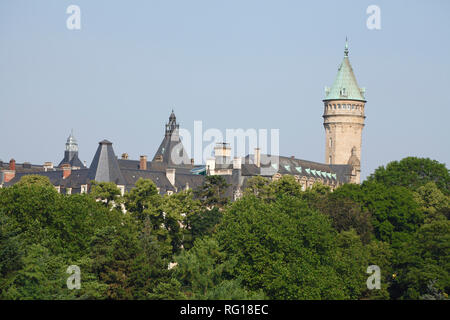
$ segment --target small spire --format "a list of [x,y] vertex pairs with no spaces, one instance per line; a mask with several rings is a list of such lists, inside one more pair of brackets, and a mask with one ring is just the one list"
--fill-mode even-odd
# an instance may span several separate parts
[[345,47],[344,54],[345,57],[348,57],[349,50],[348,49],[348,38],[346,37]]

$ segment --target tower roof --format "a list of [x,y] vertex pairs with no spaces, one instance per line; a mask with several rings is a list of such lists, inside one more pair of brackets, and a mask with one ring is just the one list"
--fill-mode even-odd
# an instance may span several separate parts
[[104,140],[100,142],[95,155],[89,168],[88,175],[88,180],[94,180],[100,182],[113,182],[118,185],[125,185],[125,180],[120,170],[117,158],[112,147],[112,143],[108,140]]
[[85,168],[85,166],[78,157],[78,146],[77,141],[74,136],[73,134],[73,130],[72,129],[71,133],[67,139],[65,153],[64,152],[64,157],[59,164],[58,167],[60,167],[64,164],[68,164],[72,167]]
[[162,158],[162,162],[167,165],[173,166],[174,165],[190,165],[190,160],[184,147],[181,141],[179,134],[179,125],[176,121],[176,117],[172,109],[172,112],[169,118],[169,121],[166,125],[165,136],[158,149],[154,156],[153,161],[157,161],[157,158]]
[[344,58],[341,64],[338,69],[338,73],[336,78],[331,88],[326,88],[326,96],[324,100],[335,100],[344,99],[365,101],[364,90],[359,87],[348,57],[348,42],[346,41],[345,49],[344,54]]

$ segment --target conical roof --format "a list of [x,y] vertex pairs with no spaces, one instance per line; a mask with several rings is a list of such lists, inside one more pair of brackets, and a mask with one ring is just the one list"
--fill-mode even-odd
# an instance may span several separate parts
[[190,165],[190,160],[186,151],[181,141],[179,134],[179,125],[176,121],[176,117],[172,109],[172,112],[169,118],[169,121],[166,125],[165,136],[158,149],[154,156],[153,161],[157,161],[158,158],[162,158],[162,162],[169,166],[184,165]]
[[346,41],[346,44],[344,54],[344,59],[339,67],[337,76],[334,82],[332,87],[326,89],[326,96],[324,101],[329,100],[336,100],[343,99],[365,101],[364,90],[359,87],[348,57],[348,45]]
[[112,143],[108,140],[100,141],[95,155],[89,168],[88,175],[88,180],[94,180],[100,182],[112,182],[118,185],[125,185],[125,180],[120,170],[117,158],[112,147]]

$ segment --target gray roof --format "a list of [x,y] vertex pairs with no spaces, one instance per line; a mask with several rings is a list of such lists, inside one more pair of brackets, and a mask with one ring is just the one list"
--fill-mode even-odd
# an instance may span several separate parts
[[[248,155],[246,156],[242,165],[242,176],[249,176],[259,175],[266,176],[272,176],[277,173],[311,177],[315,179],[319,178],[323,180],[334,181],[341,183],[349,182],[352,168],[351,165],[332,165],[288,157],[280,156],[277,158],[272,158],[268,155],[263,154],[261,157],[261,166],[257,167],[254,163],[254,155]],[[336,175],[336,179],[333,176],[329,177],[327,173]]]
[[60,167],[64,164],[68,164],[72,167],[86,168],[86,167],[81,161],[78,157],[78,152],[74,151],[65,151],[64,156],[64,157],[59,164],[58,167]]
[[169,122],[166,124],[165,136],[158,149],[154,156],[153,161],[162,156],[162,162],[168,165],[190,165],[191,163],[187,153],[181,141],[179,134],[179,124],[177,124],[175,115],[172,110],[172,112],[169,118]]
[[116,156],[112,147],[112,143],[108,140],[104,140],[100,142],[95,155],[89,168],[88,175],[88,180],[94,180],[100,182],[113,182],[118,185],[125,185],[125,180],[123,176],[119,167],[118,160]]

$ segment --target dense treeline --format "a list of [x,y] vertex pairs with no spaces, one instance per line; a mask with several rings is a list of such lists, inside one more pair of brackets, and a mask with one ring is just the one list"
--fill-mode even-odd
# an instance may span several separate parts
[[[261,177],[251,178],[241,200],[230,203],[224,195],[228,186],[220,176],[209,176],[201,189],[160,196],[153,181],[140,179],[133,190],[121,197],[116,185],[109,183],[93,183],[90,195],[60,195],[45,177],[25,176],[14,186],[0,190],[0,299],[447,299],[450,288],[450,191],[449,171],[444,165],[430,159],[406,158],[379,168],[361,185],[346,184],[331,192],[327,186],[317,185],[304,192],[293,177],[287,176],[273,182]],[[366,268],[372,264],[381,267],[381,290],[368,290]],[[81,289],[68,290],[66,268],[75,264],[81,269]]]

